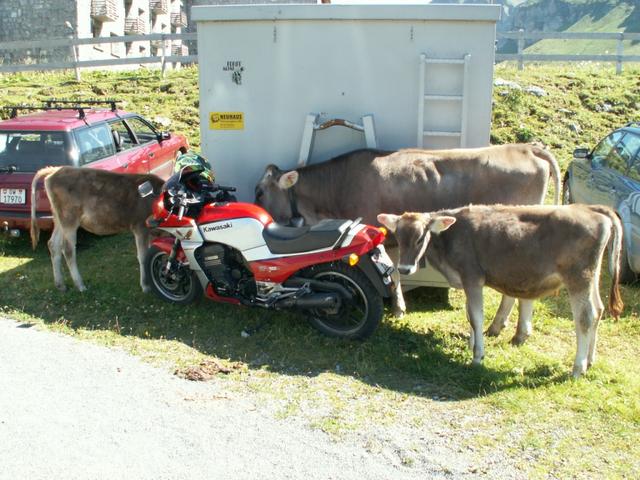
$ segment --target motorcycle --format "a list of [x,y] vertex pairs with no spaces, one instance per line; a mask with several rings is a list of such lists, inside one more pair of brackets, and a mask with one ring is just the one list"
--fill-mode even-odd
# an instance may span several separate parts
[[[383,297],[389,297],[392,286],[391,274],[394,267],[382,244],[386,235],[386,229],[362,224],[359,220],[324,220],[313,226],[294,227],[277,224],[265,210],[254,204],[237,202],[232,194],[236,188],[209,183],[192,189],[188,177],[177,173],[166,182],[162,193],[154,203],[147,225],[169,234],[154,238],[145,258],[144,267],[153,291],[163,300],[177,304],[189,304],[204,295],[213,301],[272,309],[297,309],[304,313],[313,326],[327,335],[351,339],[364,339],[372,334],[383,316]],[[150,194],[148,186],[142,185],[139,190],[142,196]]]

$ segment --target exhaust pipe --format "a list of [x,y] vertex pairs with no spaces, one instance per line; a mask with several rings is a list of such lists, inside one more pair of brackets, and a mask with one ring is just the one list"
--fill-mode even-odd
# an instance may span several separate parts
[[9,228],[8,222],[4,221],[1,226],[2,232],[8,235],[13,238],[19,238],[22,232],[18,229],[13,229]]
[[340,295],[340,297],[348,301],[353,300],[353,295],[343,286],[337,283],[328,281],[311,279],[300,277],[292,277],[285,282],[284,286],[288,287],[299,288],[303,287],[306,283],[313,291],[334,292]]
[[335,308],[339,306],[340,300],[338,296],[334,293],[319,293],[315,294],[308,294],[298,298],[290,297],[282,299],[276,302],[274,306],[277,308],[298,308],[302,309],[321,308],[325,309],[330,308]]

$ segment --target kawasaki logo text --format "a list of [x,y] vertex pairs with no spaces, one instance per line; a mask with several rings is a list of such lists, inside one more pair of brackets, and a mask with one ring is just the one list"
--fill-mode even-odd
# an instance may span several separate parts
[[203,231],[206,232],[210,232],[214,231],[227,229],[232,227],[232,223],[230,222],[226,222],[226,223],[219,225],[211,225],[203,227]]

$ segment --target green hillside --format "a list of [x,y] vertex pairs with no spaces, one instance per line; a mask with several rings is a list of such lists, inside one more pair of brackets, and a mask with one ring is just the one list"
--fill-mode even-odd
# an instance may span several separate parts
[[[514,142],[541,142],[549,146],[564,170],[572,157],[573,150],[578,147],[592,147],[608,132],[633,120],[640,120],[640,71],[636,65],[625,65],[622,75],[616,75],[613,64],[585,63],[548,64],[532,67],[528,66],[522,71],[515,70],[511,64],[496,65],[494,77],[517,83],[523,90],[500,85],[494,87],[493,117],[491,132],[491,143],[498,144]],[[532,86],[544,89],[544,94],[540,96],[527,92]]]
[[[514,27],[530,30],[540,30],[578,32],[623,32],[636,33],[640,32],[640,3],[632,0],[538,0],[522,3],[514,12]],[[525,53],[550,54],[615,54],[617,45],[616,40],[542,40],[527,48]],[[640,55],[640,41],[624,41],[624,53],[630,55]]]

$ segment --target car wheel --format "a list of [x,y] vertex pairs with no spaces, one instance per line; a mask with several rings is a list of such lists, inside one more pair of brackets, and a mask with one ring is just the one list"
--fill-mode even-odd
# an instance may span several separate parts
[[637,281],[637,275],[630,267],[627,255],[627,249],[623,240],[622,247],[620,257],[620,274],[619,278],[621,284],[631,284]]

